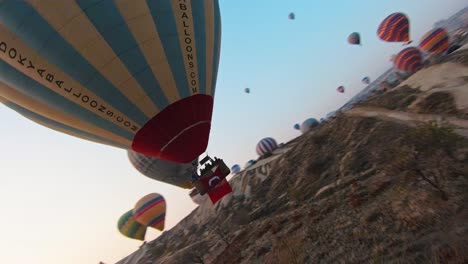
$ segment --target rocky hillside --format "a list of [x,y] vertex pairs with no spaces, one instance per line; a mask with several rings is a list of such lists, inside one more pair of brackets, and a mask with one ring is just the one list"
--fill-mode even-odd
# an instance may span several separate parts
[[271,157],[260,161],[256,166],[230,179],[235,191],[215,206],[205,203],[196,209],[176,226],[119,263],[345,263],[468,263],[468,50],[461,50],[412,76],[398,87],[382,95],[374,96],[358,106],[285,146]]

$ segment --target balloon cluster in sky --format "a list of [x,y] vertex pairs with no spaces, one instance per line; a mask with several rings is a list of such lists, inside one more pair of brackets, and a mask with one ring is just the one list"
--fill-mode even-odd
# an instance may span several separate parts
[[[0,102],[27,118],[46,127],[83,139],[127,150],[130,163],[144,176],[182,188],[192,189],[191,198],[198,202],[193,170],[200,155],[206,151],[209,140],[221,45],[221,20],[218,0],[192,1],[190,5],[181,4],[178,0],[164,1],[136,1],[130,5],[122,1],[55,1],[53,5],[43,5],[36,1],[4,1],[0,7],[1,32],[0,55]],[[131,238],[143,240],[147,226],[163,231],[166,205],[164,198],[155,192],[143,197],[132,210],[128,211],[119,219],[118,226],[121,233]],[[397,69],[411,74],[422,68],[422,53],[443,54],[450,48],[448,34],[443,28],[436,28],[424,35],[418,47],[406,47],[392,59]],[[378,27],[377,34],[382,41],[410,43],[408,17],[402,13],[394,13],[385,18]],[[256,149],[258,156],[271,155],[278,146],[273,138],[267,137],[258,142]],[[207,162],[201,170],[211,175],[231,170],[217,165],[221,162],[215,158],[212,163]],[[305,133],[320,123],[315,119],[311,118],[293,127]],[[353,32],[348,37],[348,43],[362,46],[361,33]],[[238,164],[231,168],[233,174],[241,172]],[[345,87],[341,85],[335,90],[345,94]],[[367,76],[361,80],[366,86],[371,81]],[[295,20],[295,13],[290,13],[287,18]],[[250,160],[245,167],[253,165],[256,160]],[[250,94],[251,88],[245,88],[243,92]],[[230,191],[224,186],[223,195]]]

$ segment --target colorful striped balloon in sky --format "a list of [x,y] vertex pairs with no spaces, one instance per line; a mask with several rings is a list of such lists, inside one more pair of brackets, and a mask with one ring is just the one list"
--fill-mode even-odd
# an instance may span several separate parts
[[143,154],[181,163],[190,162],[206,150],[209,138],[220,51],[221,26],[218,0],[192,1],[168,0],[164,1],[110,1],[56,1],[50,5],[35,1],[3,1],[0,8],[0,95],[8,100],[7,106],[34,117],[35,121],[53,129],[81,138],[139,152]]
[[422,54],[418,48],[412,47],[408,47],[399,52],[396,56],[394,62],[394,66],[398,69],[407,72],[411,74],[414,73],[422,68]]
[[152,227],[158,230],[163,231],[164,229],[166,208],[166,204],[165,200],[163,196],[157,193],[152,193],[145,196],[138,201],[135,206],[133,210],[133,214],[136,221],[143,225],[148,227]]
[[380,39],[389,42],[407,42],[410,40],[409,35],[409,20],[405,14],[401,13],[393,13],[384,19],[380,24],[377,31],[377,34]]
[[435,28],[428,32],[421,38],[419,46],[421,50],[428,52],[428,53],[439,54],[445,53],[448,50],[449,46],[449,38],[448,34],[446,30],[442,28]]
[[264,156],[262,155],[268,154],[272,152],[277,148],[277,144],[276,140],[270,137],[266,137],[268,138],[263,138],[263,139],[259,141],[256,147],[256,151],[259,156]]
[[133,214],[133,210],[129,210],[119,218],[118,222],[117,227],[120,233],[127,237],[143,241],[146,233],[147,227],[139,223],[134,219]]

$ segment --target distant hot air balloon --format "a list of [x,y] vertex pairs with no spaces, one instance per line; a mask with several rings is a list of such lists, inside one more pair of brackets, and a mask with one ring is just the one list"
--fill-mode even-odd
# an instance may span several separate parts
[[180,187],[186,189],[192,189],[194,186],[191,179],[191,175],[193,171],[193,165],[190,163],[177,163],[169,161],[159,159],[134,152],[135,151],[127,151],[127,154],[130,161],[134,168],[144,175],[155,180],[163,182]]
[[368,77],[364,77],[362,80],[363,83],[366,84],[370,84],[370,78]]
[[206,150],[209,137],[220,53],[221,26],[218,0],[193,1],[188,4],[180,4],[178,0],[164,1],[136,1],[130,5],[127,1],[54,1],[54,5],[45,5],[38,2],[16,1],[4,1],[0,7],[1,38],[0,55],[0,95],[19,108],[24,109],[34,114],[35,119],[50,128],[81,138],[139,152],[143,154],[181,163],[191,162]]
[[448,34],[446,30],[442,28],[435,28],[428,32],[421,38],[419,46],[420,49],[429,53],[436,54],[442,54],[446,52],[449,48],[449,38]]
[[246,88],[244,89],[245,93],[249,93],[248,94],[250,93],[250,88]]
[[336,90],[340,93],[344,93],[345,91],[345,90],[344,86],[339,86]]
[[134,219],[133,214],[133,210],[129,210],[119,218],[118,222],[117,227],[120,233],[125,236],[130,238],[139,240],[143,241],[146,233],[147,227],[139,223]]
[[255,164],[257,162],[254,160],[250,160],[245,164],[245,168],[247,168]]
[[409,47],[404,49],[397,54],[395,58],[394,65],[396,69],[402,70],[411,74],[414,73],[422,68],[422,55],[419,49],[414,47]]
[[295,18],[295,14],[291,12],[288,16],[288,17],[290,20],[294,20]]
[[259,141],[256,147],[256,151],[259,156],[264,156],[265,154],[269,154],[273,152],[278,146],[276,140],[270,137],[266,137],[268,138],[263,138],[263,139]]
[[319,122],[314,118],[308,118],[301,124],[301,128],[300,128],[302,133],[306,133],[308,132],[312,129],[318,126],[319,124]]
[[152,227],[163,232],[165,223],[166,203],[164,197],[157,193],[151,193],[141,198],[136,204],[133,210],[133,215],[135,220],[141,224],[147,227]]
[[232,174],[236,174],[240,172],[241,168],[240,165],[236,164],[232,166],[231,169]]
[[360,34],[356,32],[351,33],[348,37],[348,39],[347,39],[349,44],[356,45],[361,45],[361,43]]
[[377,34],[380,39],[389,42],[406,42],[410,41],[409,34],[409,20],[405,14],[401,13],[393,13],[384,19],[380,24],[377,31]]
[[300,124],[295,124],[294,127],[294,129],[299,130],[300,130]]

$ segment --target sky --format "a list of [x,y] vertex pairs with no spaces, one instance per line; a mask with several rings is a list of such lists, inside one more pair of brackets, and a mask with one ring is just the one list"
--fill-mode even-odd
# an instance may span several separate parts
[[[222,43],[212,127],[207,153],[222,158],[230,165],[237,163],[242,166],[250,159],[256,159],[255,146],[263,137],[273,137],[279,142],[286,142],[300,134],[292,126],[310,117],[319,118],[343,105],[363,88],[362,77],[376,78],[391,66],[388,58],[402,49],[401,44],[386,43],[377,39],[376,30],[381,20],[392,12],[404,12],[410,17],[410,36],[415,42],[439,20],[446,18],[466,6],[466,0],[398,0],[386,1],[364,0],[331,0],[327,1],[309,0],[282,1],[268,0],[220,0],[222,23]],[[114,263],[138,249],[142,242],[121,236],[116,227],[118,218],[133,206],[140,197],[153,192],[161,193],[167,200],[166,229],[170,228],[196,208],[185,190],[147,178],[136,171],[129,162],[124,150],[86,141],[53,131],[29,121],[0,104],[1,135],[0,141],[0,203],[2,234],[0,238],[0,259],[1,263],[18,264],[41,263],[48,264],[63,263],[76,264],[105,262]],[[347,45],[347,36],[354,31],[360,32],[363,46]],[[145,240],[151,241],[162,233],[150,229]],[[346,94],[338,94],[335,90],[340,84],[346,87]],[[290,12],[295,12],[296,20],[287,19]],[[246,86],[252,90],[250,94],[243,93]]]

